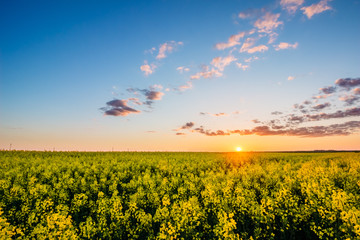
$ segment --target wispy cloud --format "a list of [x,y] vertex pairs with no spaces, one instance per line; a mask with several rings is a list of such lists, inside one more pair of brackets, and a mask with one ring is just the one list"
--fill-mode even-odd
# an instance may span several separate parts
[[279,26],[283,24],[283,22],[282,21],[278,21],[278,19],[280,16],[280,14],[273,14],[269,12],[266,13],[266,14],[257,20],[254,24],[255,27],[258,28],[259,32],[271,33],[274,30]]
[[239,13],[238,16],[241,19],[256,18],[263,14],[266,11],[265,8],[260,8],[262,9],[249,9],[245,11]]
[[228,56],[221,58],[223,57],[217,57],[212,60],[211,64],[217,68],[221,71],[224,71],[224,68],[228,65],[232,63],[232,62],[237,60],[234,56],[230,55]]
[[295,76],[288,76],[287,80],[291,81],[295,79]]
[[280,44],[274,46],[276,51],[282,50],[285,49],[296,49],[298,45],[298,43],[297,42],[293,44],[288,43],[284,42],[283,42],[279,43]]
[[236,63],[237,67],[245,71],[246,70],[249,68],[249,65],[245,65],[241,63]]
[[265,45],[261,45],[254,47],[247,50],[248,53],[252,54],[256,52],[264,52],[268,50],[268,47]]
[[215,48],[219,50],[223,50],[227,48],[233,47],[240,44],[239,40],[245,36],[246,34],[246,32],[240,32],[240,33],[230,36],[227,42],[217,43],[215,46]]
[[220,117],[229,116],[229,114],[223,112],[217,113],[200,112],[200,115],[207,115],[216,117]]
[[327,4],[332,0],[321,0],[320,2],[313,4],[307,7],[302,7],[301,9],[306,16],[310,19],[315,15],[321,13],[325,11],[333,9]]
[[239,51],[241,52],[245,52],[247,51],[255,44],[256,40],[255,38],[247,38],[243,44],[242,45]]
[[178,87],[174,88],[174,91],[178,91],[182,92],[186,90],[192,89],[193,85],[191,81],[187,81],[186,84],[182,85]]
[[304,2],[304,0],[281,0],[280,3],[280,4],[282,7],[284,9],[290,13],[290,14],[294,14],[297,10]]
[[182,45],[183,45],[183,42],[169,41],[170,42],[166,42],[160,45],[158,55],[157,54],[156,59],[161,59],[166,58],[167,55],[165,54],[173,52],[176,48],[177,46]]
[[216,77],[221,77],[223,74],[218,70],[213,68],[211,69],[210,70],[208,66],[204,66],[202,71],[195,74],[191,76],[190,75],[190,79],[200,79],[202,77],[206,79]]
[[187,72],[191,70],[190,69],[186,67],[182,66],[179,67],[175,69],[181,73]]
[[259,59],[258,57],[254,56],[251,57],[244,60],[246,63],[249,63]]

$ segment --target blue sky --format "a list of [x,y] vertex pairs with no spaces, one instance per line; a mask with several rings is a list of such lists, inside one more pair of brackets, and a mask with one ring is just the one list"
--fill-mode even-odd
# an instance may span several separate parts
[[360,111],[360,43],[360,1],[321,0],[229,1],[81,1],[66,1],[4,1],[0,3],[0,148],[7,149],[11,143],[15,149],[108,150],[233,151],[237,145],[249,150],[359,149]]

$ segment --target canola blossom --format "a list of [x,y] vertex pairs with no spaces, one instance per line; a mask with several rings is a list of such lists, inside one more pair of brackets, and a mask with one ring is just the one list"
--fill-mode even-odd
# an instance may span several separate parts
[[0,156],[0,239],[7,239],[360,239],[360,153],[171,153],[113,152],[109,153],[1,151]]

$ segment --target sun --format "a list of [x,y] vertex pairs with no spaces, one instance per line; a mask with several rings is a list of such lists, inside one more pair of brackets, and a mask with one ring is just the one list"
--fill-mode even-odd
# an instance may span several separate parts
[[238,152],[242,151],[242,148],[240,147],[236,147],[236,151]]

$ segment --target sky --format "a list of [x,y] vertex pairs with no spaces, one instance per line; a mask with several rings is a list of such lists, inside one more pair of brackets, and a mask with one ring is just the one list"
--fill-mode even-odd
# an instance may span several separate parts
[[245,151],[353,150],[360,150],[360,0],[271,0],[265,1],[225,0],[94,1],[15,1],[0,1],[0,149],[76,151],[195,151],[228,152],[240,147]]

